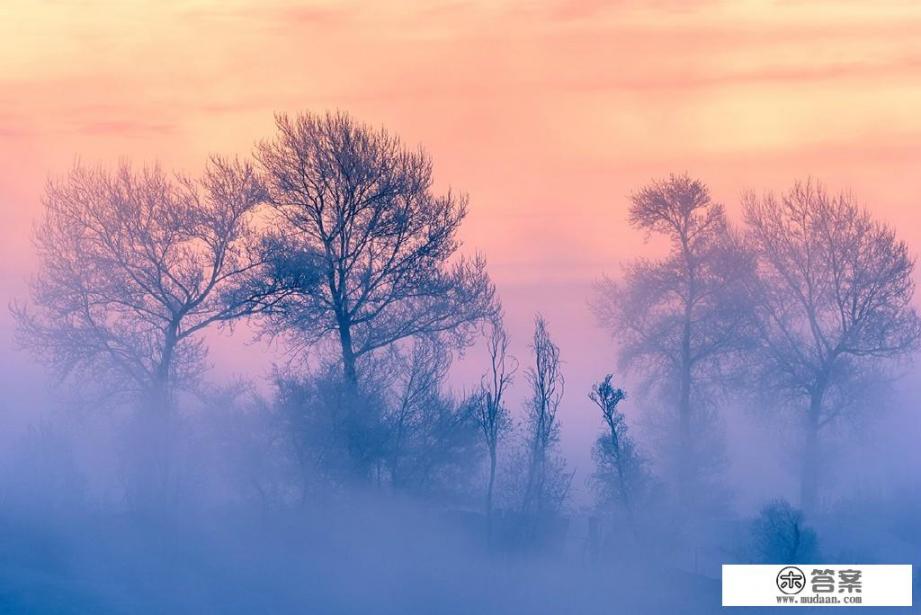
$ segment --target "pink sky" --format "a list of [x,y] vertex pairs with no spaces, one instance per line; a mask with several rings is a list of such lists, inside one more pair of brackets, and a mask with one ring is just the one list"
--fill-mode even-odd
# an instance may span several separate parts
[[[484,251],[507,307],[522,355],[531,314],[540,309],[550,320],[568,364],[573,409],[563,417],[583,451],[596,423],[583,398],[590,379],[611,368],[615,349],[594,326],[586,306],[590,282],[643,250],[643,237],[625,227],[627,195],[650,178],[680,170],[701,176],[733,213],[741,190],[784,187],[797,177],[814,175],[833,187],[849,188],[916,249],[921,245],[921,7],[914,2],[799,1],[495,2],[296,3],[283,0],[72,0],[4,0],[0,14],[0,299],[22,295],[30,264],[29,235],[45,176],[65,171],[75,159],[112,164],[122,157],[193,171],[209,152],[247,153],[255,140],[270,133],[273,111],[342,109],[426,146],[433,155],[439,182],[470,193],[471,211],[464,233],[467,249]],[[8,339],[8,316],[3,312],[0,323]]]

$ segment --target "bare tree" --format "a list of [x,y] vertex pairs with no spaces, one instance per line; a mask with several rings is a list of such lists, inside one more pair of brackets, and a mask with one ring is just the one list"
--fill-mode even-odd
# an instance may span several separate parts
[[722,206],[713,202],[706,185],[685,175],[654,182],[631,197],[630,222],[636,228],[666,237],[671,245],[668,256],[658,261],[638,259],[627,266],[624,280],[620,282],[605,278],[598,286],[594,307],[598,319],[615,333],[619,346],[619,362],[622,368],[643,371],[650,380],[662,387],[661,393],[674,400],[677,421],[678,449],[674,461],[678,467],[677,480],[682,487],[689,480],[694,450],[695,417],[701,419],[705,395],[702,390],[709,377],[718,374],[726,358],[745,345],[748,318],[743,281],[752,271],[752,264],[731,233]]
[[248,241],[248,217],[263,195],[250,165],[214,157],[199,180],[182,177],[173,180],[156,167],[137,172],[124,164],[114,173],[77,166],[64,181],[50,181],[44,198],[45,216],[35,235],[41,268],[32,285],[33,310],[21,305],[12,307],[18,322],[18,339],[52,367],[59,376],[98,382],[108,379],[151,401],[152,409],[165,412],[175,387],[193,379],[201,368],[205,350],[199,333],[211,324],[228,322],[249,313],[251,307],[246,300],[233,301],[235,284],[256,267]]
[[548,508],[560,506],[568,488],[569,478],[558,465],[559,460],[554,457],[555,448],[559,440],[559,424],[557,414],[564,390],[564,380],[560,367],[559,349],[552,341],[544,318],[538,315],[535,321],[535,330],[532,345],[534,356],[534,365],[527,370],[526,374],[532,393],[527,405],[527,471],[522,508],[525,513],[536,514],[548,512]]
[[357,389],[359,359],[404,339],[423,336],[444,336],[463,346],[471,341],[477,322],[494,314],[494,289],[481,259],[454,258],[459,245],[456,233],[466,213],[466,198],[449,192],[440,196],[432,193],[432,160],[423,150],[408,150],[395,135],[361,124],[344,114],[315,115],[308,113],[294,117],[276,116],[277,136],[260,144],[256,152],[271,206],[279,216],[278,228],[267,241],[269,287],[279,291],[271,295],[270,325],[273,332],[290,333],[298,344],[311,345],[328,338],[335,339],[346,383]]
[[618,408],[619,404],[627,398],[624,390],[613,385],[613,375],[607,374],[603,380],[593,386],[589,398],[600,410],[608,432],[599,437],[593,452],[597,467],[594,479],[605,500],[610,498],[615,505],[625,512],[632,528],[635,532],[634,501],[635,492],[638,488],[643,465],[632,439],[628,434],[628,429],[624,415]]
[[14,306],[19,341],[46,362],[63,379],[98,385],[109,394],[119,391],[145,407],[138,416],[141,441],[151,450],[144,472],[156,471],[155,481],[165,480],[164,471],[150,469],[168,463],[162,449],[177,387],[193,382],[203,367],[205,349],[200,333],[212,324],[229,322],[250,312],[252,306],[234,291],[236,284],[256,266],[248,241],[248,217],[263,195],[250,165],[212,157],[201,178],[169,177],[156,167],[135,171],[125,164],[114,172],[77,166],[64,180],[49,182],[44,198],[45,216],[34,236],[41,266],[31,288],[34,307]]
[[892,230],[873,220],[867,211],[857,206],[849,194],[830,195],[814,181],[798,182],[783,195],[746,196],[745,207],[749,243],[757,250],[759,277],[753,292],[756,297],[762,375],[774,389],[803,402],[804,448],[801,500],[805,508],[813,507],[818,485],[820,432],[846,408],[855,380],[868,370],[880,366],[880,360],[901,357],[915,350],[921,337],[921,321],[911,305],[914,287],[912,279],[913,264],[905,244],[897,240]]
[[514,375],[518,368],[517,359],[509,354],[510,341],[502,320],[501,314],[497,314],[488,324],[487,350],[489,357],[489,370],[481,379],[480,390],[476,405],[476,418],[485,442],[489,458],[489,471],[486,498],[486,512],[488,520],[492,518],[494,490],[496,475],[498,442],[505,432],[510,428],[511,422],[507,408],[504,402],[505,393],[512,383]]

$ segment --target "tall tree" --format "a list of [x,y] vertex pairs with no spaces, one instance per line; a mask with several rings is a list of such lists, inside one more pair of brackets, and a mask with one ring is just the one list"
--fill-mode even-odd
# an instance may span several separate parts
[[476,405],[476,418],[485,442],[489,458],[489,469],[486,498],[486,516],[491,521],[493,508],[493,499],[497,466],[498,443],[503,434],[509,429],[511,422],[505,402],[505,395],[512,382],[518,367],[517,359],[509,354],[510,341],[502,320],[501,314],[497,314],[488,324],[487,348],[489,363],[488,371],[481,379],[480,390]]
[[869,369],[878,369],[882,360],[903,356],[917,348],[921,333],[921,321],[911,304],[914,287],[912,279],[913,265],[906,244],[897,240],[892,230],[876,221],[846,193],[832,195],[814,181],[798,182],[785,194],[748,195],[744,202],[749,244],[757,251],[759,277],[753,293],[757,299],[757,318],[762,375],[775,390],[782,391],[803,405],[804,450],[801,501],[805,508],[813,507],[818,486],[820,454],[820,432],[844,410],[857,380]]
[[330,337],[335,340],[345,381],[357,389],[360,359],[409,337],[444,336],[462,346],[470,342],[478,321],[494,314],[494,290],[482,259],[456,258],[458,230],[466,214],[466,198],[450,192],[437,196],[432,189],[432,160],[422,149],[408,150],[395,135],[357,122],[344,113],[321,115],[306,113],[294,117],[276,116],[277,135],[256,148],[269,203],[279,217],[277,229],[266,241],[269,287],[275,288],[269,320],[271,331],[291,334],[300,344],[312,345]]
[[249,216],[263,195],[251,166],[213,157],[200,178],[171,178],[156,167],[136,171],[125,164],[114,172],[77,166],[64,180],[49,182],[44,199],[45,215],[35,235],[40,267],[32,286],[33,307],[13,306],[18,323],[18,340],[51,366],[60,377],[82,384],[91,383],[109,395],[119,391],[140,407],[133,424],[137,432],[131,460],[138,474],[132,477],[129,495],[134,506],[160,505],[170,478],[168,449],[176,389],[192,382],[203,368],[205,349],[200,333],[211,325],[228,322],[249,313],[253,307],[235,288],[258,264],[249,243]]
[[560,505],[568,489],[569,479],[561,467],[554,453],[559,441],[560,426],[557,415],[564,390],[564,379],[561,371],[559,348],[552,340],[544,317],[537,315],[532,345],[534,363],[525,374],[531,389],[531,396],[526,406],[527,412],[526,424],[527,466],[522,511],[531,514],[550,512]]
[[752,271],[751,259],[740,249],[728,226],[723,207],[712,201],[707,186],[685,175],[672,175],[668,179],[653,182],[631,197],[630,222],[635,228],[667,238],[670,248],[668,255],[660,260],[638,259],[627,265],[624,279],[619,282],[606,278],[599,284],[594,307],[599,320],[613,331],[619,344],[619,362],[622,368],[641,372],[662,388],[661,393],[674,404],[678,439],[674,462],[677,468],[676,478],[681,486],[688,481],[695,454],[695,437],[705,398],[703,388],[730,355],[745,345],[748,316],[745,304],[744,280]]

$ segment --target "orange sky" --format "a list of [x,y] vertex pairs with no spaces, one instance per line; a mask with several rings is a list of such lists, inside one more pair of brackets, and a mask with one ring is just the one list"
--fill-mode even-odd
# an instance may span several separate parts
[[[732,211],[743,188],[783,187],[796,177],[812,174],[834,187],[848,187],[916,249],[921,248],[921,172],[921,6],[912,2],[709,0],[507,2],[479,1],[355,3],[276,0],[3,0],[0,11],[0,300],[21,294],[30,259],[29,232],[46,174],[62,172],[76,159],[113,164],[120,156],[193,170],[210,151],[244,153],[271,129],[272,111],[343,109],[425,145],[434,156],[439,182],[471,193],[471,212],[464,233],[468,248],[485,252],[522,344],[530,313],[545,311],[572,366],[592,373],[607,370],[614,351],[592,325],[585,305],[590,281],[642,249],[642,237],[625,228],[626,195],[652,177],[679,170],[702,176]],[[580,398],[588,381],[573,384]]]
[[[731,205],[742,188],[783,185],[793,177],[811,173],[834,185],[848,185],[875,210],[896,224],[911,223],[919,179],[912,177],[921,149],[921,8],[913,3],[710,1],[615,2],[478,2],[298,3],[287,1],[204,1],[6,0],[0,9],[0,197],[6,220],[4,250],[20,250],[45,174],[62,171],[75,159],[110,162],[124,156],[193,169],[209,151],[243,152],[270,128],[272,110],[342,108],[427,146],[434,155],[439,179],[472,194],[468,243],[488,252],[500,279],[593,277],[636,244],[636,237],[620,237],[626,194],[651,176],[685,169],[710,181],[717,196]],[[22,255],[3,253],[5,263],[21,263]]]

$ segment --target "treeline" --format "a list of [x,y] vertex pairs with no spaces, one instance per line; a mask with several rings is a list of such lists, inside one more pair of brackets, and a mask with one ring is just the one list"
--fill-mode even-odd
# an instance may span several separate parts
[[[98,394],[96,399],[128,411],[126,489],[129,507],[145,511],[170,506],[185,472],[174,446],[201,407],[238,417],[226,465],[243,460],[232,472],[237,496],[278,504],[326,499],[353,487],[391,490],[481,514],[490,537],[531,542],[554,535],[574,476],[558,449],[565,383],[560,352],[546,320],[537,314],[527,357],[512,357],[502,309],[484,259],[461,257],[457,235],[469,207],[465,194],[433,191],[431,156],[344,114],[276,116],[276,132],[243,158],[211,157],[200,177],[167,173],[158,167],[75,168],[65,177],[49,181],[44,198],[45,214],[34,235],[40,261],[30,303],[14,306],[19,338],[63,380]],[[802,427],[802,507],[814,508],[822,474],[821,433],[861,409],[894,360],[914,353],[921,335],[921,322],[911,305],[913,264],[906,245],[845,193],[831,194],[815,181],[798,182],[786,192],[743,197],[744,224],[734,228],[703,182],[682,175],[647,184],[631,197],[629,222],[635,231],[663,237],[670,248],[663,258],[632,260],[619,277],[600,281],[592,301],[597,320],[611,331],[622,369],[637,375],[644,408],[661,408],[660,441],[642,448],[632,437],[620,405],[628,398],[611,375],[602,375],[587,394],[599,411],[601,430],[593,451],[598,543],[649,531],[663,505],[698,509],[713,501],[720,452],[713,428],[719,409],[730,397],[770,413],[793,412]],[[208,388],[202,378],[207,363],[203,332],[244,320],[263,336],[283,344],[292,359],[275,371],[274,394],[266,400],[239,387]],[[487,360],[478,389],[458,397],[446,384],[453,354],[474,344],[485,344]],[[518,385],[529,391],[522,412],[508,404],[509,389]],[[778,505],[769,514],[790,520],[799,525],[798,513]]]

